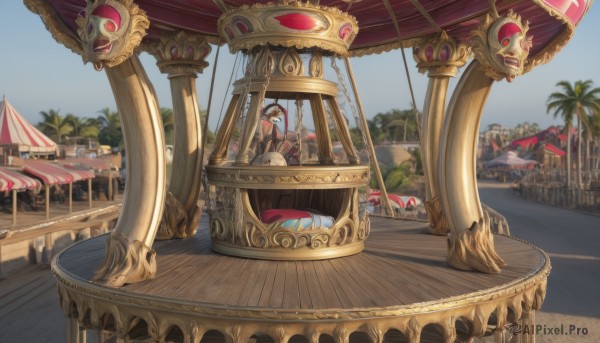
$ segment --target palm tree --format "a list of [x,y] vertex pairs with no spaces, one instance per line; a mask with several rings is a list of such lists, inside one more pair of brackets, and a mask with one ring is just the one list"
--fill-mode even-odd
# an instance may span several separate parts
[[56,110],[50,109],[51,110],[39,112],[43,118],[42,122],[38,123],[38,128],[45,134],[49,136],[53,139],[58,143],[62,143],[62,137],[70,134],[73,130],[73,126],[66,121],[66,118],[61,116],[59,113],[60,110]]
[[594,165],[594,169],[596,170],[600,169],[600,111],[595,111],[588,115],[590,124],[588,130],[589,136],[592,136],[593,144],[592,151],[593,149],[592,158],[589,165]]
[[106,144],[112,147],[116,147],[122,144],[123,138],[120,121],[120,116],[118,112],[113,112],[107,107],[98,112],[102,115],[97,117],[97,120],[100,124],[101,129],[98,135],[98,139],[101,144]]
[[100,123],[97,119],[93,118],[81,118],[71,114],[69,114],[65,117],[65,121],[70,124],[73,128],[72,134],[76,137],[82,137],[93,138],[97,139],[100,129]]
[[160,113],[162,120],[164,133],[167,144],[173,144],[174,119],[174,114],[172,109],[168,108],[160,108]]
[[571,167],[571,139],[570,130],[572,125],[573,119],[577,119],[578,135],[578,183],[580,188],[582,187],[581,168],[581,128],[582,124],[588,126],[588,118],[585,112],[590,113],[600,110],[600,88],[592,88],[593,82],[590,80],[583,81],[579,80],[572,85],[569,81],[560,81],[555,85],[562,88],[562,92],[556,92],[551,94],[548,99],[547,106],[547,112],[553,111],[554,118],[560,116],[563,118],[567,132],[567,188],[571,187],[570,169]]

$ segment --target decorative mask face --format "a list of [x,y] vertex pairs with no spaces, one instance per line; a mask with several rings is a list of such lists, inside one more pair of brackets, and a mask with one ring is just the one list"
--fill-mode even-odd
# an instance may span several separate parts
[[510,82],[523,73],[532,43],[532,37],[527,37],[528,23],[522,24],[519,16],[511,11],[506,16],[493,19],[489,16],[487,16],[478,30],[474,31],[473,44],[472,50],[487,75],[497,80],[505,78]]
[[132,55],[134,49],[138,46],[146,32],[149,22],[145,14],[137,5],[133,4],[133,0],[98,0],[88,2],[84,17],[78,18],[77,22],[79,26],[78,32],[82,40],[83,46],[83,56],[84,62],[92,62],[97,70],[119,64]]
[[89,17],[86,29],[87,38],[92,44],[93,52],[96,54],[109,54],[112,50],[113,42],[117,40],[122,32],[118,30],[121,28],[121,15],[115,8],[109,5],[101,5],[92,11],[92,13]]
[[490,53],[493,57],[492,60],[498,68],[502,69],[506,73],[506,77],[509,82],[513,80],[516,76],[522,74],[525,60],[529,53],[532,43],[531,37],[526,37],[524,33],[524,28],[516,21],[507,17],[499,19],[493,23],[488,32],[488,42],[490,49]]

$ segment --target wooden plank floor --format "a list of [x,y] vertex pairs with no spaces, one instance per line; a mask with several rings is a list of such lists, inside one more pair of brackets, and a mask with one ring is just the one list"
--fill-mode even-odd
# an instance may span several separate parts
[[[155,279],[125,286],[122,291],[177,300],[236,307],[279,309],[341,309],[397,306],[442,299],[496,287],[524,277],[541,267],[544,262],[544,256],[528,244],[503,236],[495,236],[496,250],[509,265],[496,275],[454,270],[446,264],[447,237],[429,235],[424,223],[375,218],[371,218],[372,231],[364,252],[353,256],[321,261],[273,261],[248,259],[219,255],[211,250],[209,236],[206,229],[200,229],[196,237],[190,239],[155,242],[154,247],[157,253],[158,274]],[[83,280],[88,280],[103,258],[105,236],[100,236],[74,246],[63,253],[58,261],[60,268]],[[204,216],[201,227],[207,228],[207,221]]]

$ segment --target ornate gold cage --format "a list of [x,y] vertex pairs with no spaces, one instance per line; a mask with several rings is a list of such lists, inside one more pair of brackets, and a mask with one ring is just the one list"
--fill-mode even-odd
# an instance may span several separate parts
[[[217,133],[215,146],[206,168],[209,187],[208,204],[213,249],[222,253],[246,257],[285,260],[300,260],[321,259],[351,255],[362,251],[369,231],[369,224],[366,208],[359,203],[359,190],[369,182],[369,166],[361,163],[351,139],[348,124],[336,99],[339,92],[336,83],[324,79],[323,55],[345,54],[358,29],[354,19],[336,9],[308,5],[304,7],[280,4],[247,6],[231,11],[221,18],[219,26],[232,51],[241,51],[248,57],[244,77],[234,83],[232,98],[223,121]],[[277,144],[275,127],[272,134],[265,134],[263,127],[269,107],[279,106],[286,116],[286,126],[283,141],[287,134],[287,111],[277,103],[281,100],[297,103],[309,102],[316,136],[317,158],[309,162],[302,160],[302,135],[298,129],[295,140],[285,142],[294,147],[284,155],[271,146]],[[264,220],[265,211],[297,215],[300,208],[310,213],[311,218],[295,218],[273,222]],[[335,129],[344,153],[342,161],[334,156],[330,127]],[[228,147],[237,129],[241,136],[234,160],[228,160]],[[305,125],[300,118],[297,128]],[[271,105],[262,105],[273,100]]]

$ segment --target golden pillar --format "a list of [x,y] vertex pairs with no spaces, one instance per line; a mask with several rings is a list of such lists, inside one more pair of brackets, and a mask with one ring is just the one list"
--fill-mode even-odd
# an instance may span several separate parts
[[440,149],[438,174],[441,202],[450,230],[448,237],[448,263],[459,269],[468,270],[476,270],[488,273],[498,273],[506,264],[495,250],[489,215],[482,210],[477,187],[476,172],[476,148],[481,117],[493,82],[506,78],[509,82],[522,73],[527,63],[527,58],[531,44],[531,38],[526,36],[528,25],[523,25],[519,16],[509,12],[508,16],[493,18],[488,16],[474,34],[472,47],[475,57],[463,74],[452,95],[443,125]]
[[198,35],[191,35],[181,31],[176,34],[161,37],[160,41],[154,46],[146,48],[156,57],[159,69],[169,77],[173,105],[174,125],[174,146],[172,168],[172,172],[162,219],[156,239],[186,238],[194,235],[198,225],[201,209],[198,205],[198,201],[201,187],[202,165],[201,157],[203,148],[202,144],[201,121],[196,89],[196,77],[209,64],[204,60],[211,50],[206,37]]
[[421,126],[421,146],[422,160],[425,177],[426,192],[425,205],[432,233],[438,235],[444,235],[448,233],[449,229],[440,201],[440,188],[438,184],[437,171],[439,170],[440,140],[445,111],[446,97],[450,77],[457,77],[458,69],[465,64],[469,56],[469,49],[466,45],[456,42],[443,31],[439,34],[423,39],[417,43],[413,49],[413,56],[421,73],[427,72],[429,79],[423,110]]

